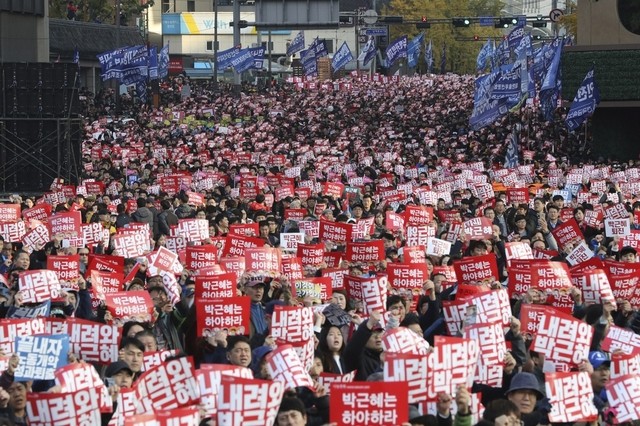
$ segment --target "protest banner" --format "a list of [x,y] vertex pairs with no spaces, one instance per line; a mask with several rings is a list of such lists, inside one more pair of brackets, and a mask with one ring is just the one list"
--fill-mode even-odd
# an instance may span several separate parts
[[160,350],[162,351],[146,352],[143,355],[143,359],[141,371],[146,371],[161,364],[166,361],[166,359],[170,357],[174,357],[179,354],[180,351],[176,350]]
[[521,306],[520,316],[521,326],[521,333],[526,340],[532,340],[538,329],[539,324],[545,311],[552,308],[545,305],[522,303]]
[[396,426],[402,424],[408,420],[408,386],[406,382],[354,382],[350,383],[333,383],[330,398],[330,421],[338,426],[356,426],[365,425]]
[[610,378],[613,379],[627,375],[640,375],[640,348],[635,348],[631,353],[627,354],[623,352],[617,352],[611,353]]
[[582,232],[580,229],[578,224],[574,218],[571,219],[562,223],[551,230],[551,232],[555,239],[560,249],[563,250],[568,246],[571,245],[573,246],[584,240]]
[[56,256],[47,256],[47,269],[53,271],[64,288],[75,290],[79,290],[77,283],[80,276],[79,266],[80,260],[79,255],[75,255],[63,256],[60,255]]
[[253,372],[248,368],[233,365],[217,364],[202,364],[200,369],[196,370],[196,379],[197,377],[200,393],[200,403],[207,416],[217,416],[217,398],[221,382],[221,377],[224,375],[248,379],[253,379]]
[[15,340],[17,336],[30,336],[48,333],[46,322],[44,318],[31,318],[29,319],[6,319],[0,322],[0,350],[6,354],[11,354],[15,352]]
[[167,410],[190,406],[199,402],[199,390],[192,359],[188,357],[181,357],[163,363],[144,372],[138,379],[135,385],[137,401],[136,412],[139,414],[152,413],[157,410]]
[[309,375],[308,370],[304,368],[303,364],[292,345],[284,344],[286,345],[280,345],[269,353],[265,355],[266,364],[269,372],[273,380],[283,382],[286,389],[301,387],[306,387],[314,391],[315,387],[313,381]]
[[348,242],[346,246],[345,260],[351,262],[375,262],[385,260],[385,253],[384,242],[381,240],[372,240],[374,241],[358,242]]
[[427,355],[429,352],[429,343],[411,330],[405,327],[398,327],[385,332],[382,337],[382,346],[385,353],[390,353],[423,355]]
[[[426,247],[426,254],[433,256],[444,256],[448,255],[451,251],[452,243],[448,241],[437,238],[432,237],[428,237]],[[405,249],[406,252],[406,246]]]
[[463,386],[470,390],[473,380],[479,353],[478,343],[472,339],[458,337],[440,336],[435,336],[433,353],[429,356],[428,373],[429,378],[427,383],[429,399],[435,399],[439,393],[444,392],[450,395],[455,395],[458,386]]
[[45,336],[17,336],[15,340],[15,352],[20,358],[20,362],[14,374],[15,380],[19,381],[32,380],[53,380],[54,376],[55,370],[67,364],[67,355],[69,351],[69,338],[65,335],[49,335]]
[[422,246],[426,247],[430,238],[435,238],[436,229],[432,226],[428,225],[423,225],[419,226],[407,226],[406,231],[406,246]]
[[113,318],[113,323],[120,327],[126,322],[131,321],[146,322],[150,322],[154,321],[153,317],[154,305],[148,292],[142,290],[138,291],[131,291],[111,293],[105,293],[105,304],[108,310],[111,314]]
[[567,372],[545,373],[545,380],[546,394],[552,407],[549,413],[549,421],[555,423],[564,423],[580,421],[592,421],[597,419],[598,415],[598,411],[593,402],[594,394],[589,373],[585,371],[580,372]]
[[325,250],[324,244],[299,244],[297,248],[297,256],[300,260],[303,266],[319,266],[323,261],[324,250]]
[[502,383],[505,356],[507,351],[502,324],[498,323],[477,323],[468,325],[464,329],[464,337],[476,340],[479,348],[479,352],[478,363],[475,370],[474,377],[474,382],[496,387],[500,387]]
[[[223,253],[223,257],[245,257],[246,250],[250,248],[259,248],[265,246],[265,241],[259,238],[236,235],[229,235],[226,242]],[[219,262],[222,263],[222,257]]]
[[454,262],[454,267],[459,283],[476,283],[491,282],[499,280],[498,268],[495,254],[487,254],[487,255],[467,257]]
[[430,225],[434,218],[433,207],[423,206],[407,205],[404,213],[404,217],[406,226],[417,226]]
[[304,278],[303,271],[303,266],[299,257],[283,257],[281,260],[281,272],[284,277],[290,282],[294,282],[296,280],[300,280]]
[[321,372],[317,380],[319,385],[323,387],[326,391],[329,396],[331,392],[331,388],[334,383],[349,383],[353,382],[355,377],[356,372],[355,370],[349,373],[343,374]]
[[422,288],[424,284],[429,278],[429,273],[426,264],[405,264],[391,263],[387,265],[388,281],[394,289],[407,289],[418,293]]
[[586,323],[576,319],[570,315],[556,311],[547,310],[543,314],[533,341],[530,348],[544,355],[546,360],[552,361],[560,366],[564,365],[575,366],[579,365],[582,361],[587,360],[593,334],[593,328]]
[[51,302],[52,301],[48,300],[36,306],[29,305],[17,307],[15,306],[9,306],[6,314],[6,318],[36,318],[41,317],[45,318],[50,316],[51,308]]
[[247,248],[245,251],[245,267],[246,271],[260,271],[270,276],[275,276],[279,275],[281,268],[281,253],[279,249],[270,247],[261,247],[259,248]]
[[75,212],[67,212],[57,213],[48,218],[48,224],[50,231],[50,235],[63,238],[82,236],[81,226],[82,222],[81,213],[77,211]]
[[236,223],[229,226],[229,235],[236,235],[248,237],[259,237],[259,223],[245,223],[247,224],[240,223]]
[[220,381],[220,386],[217,401],[217,425],[237,425],[274,426],[278,410],[285,390],[283,382],[234,377],[223,375]]
[[114,253],[125,258],[132,258],[142,256],[150,250],[149,238],[142,232],[133,232],[135,233],[113,235],[111,238],[114,248]]
[[573,285],[582,291],[583,302],[588,305],[595,304],[600,304],[611,303],[616,310],[616,302],[606,273],[601,269],[594,269],[581,272],[571,272],[571,278]]
[[277,342],[284,343],[298,344],[312,340],[314,334],[313,327],[313,311],[311,307],[280,306],[276,305],[271,320],[271,335]]
[[296,253],[300,244],[304,244],[304,233],[300,232],[295,232],[291,233],[280,233],[280,247],[283,251],[287,251]]
[[330,241],[336,244],[345,244],[348,242],[352,241],[352,231],[353,225],[346,223],[331,222],[321,219],[319,222],[319,238],[323,241]]
[[211,300],[223,298],[229,298],[237,295],[237,276],[233,273],[223,273],[213,276],[206,276],[196,275],[195,280],[195,296],[196,300]]
[[212,245],[205,245],[201,246],[186,246],[186,263],[185,267],[189,270],[194,271],[215,266],[217,261],[217,256],[218,252],[216,247]]
[[407,382],[408,388],[408,404],[416,404],[426,401],[428,396],[427,391],[428,369],[427,354],[422,355],[405,353],[392,353],[386,354],[383,369],[384,382]]
[[23,245],[27,250],[32,251],[39,251],[51,240],[49,230],[45,224],[39,224],[39,225],[27,232],[23,235],[22,240]]
[[92,321],[76,318],[67,318],[66,323],[66,332],[69,336],[69,341],[70,351],[75,354],[80,356],[84,361],[102,364],[108,364],[118,360],[118,346],[120,339],[120,330],[114,325],[99,323]]
[[173,236],[184,237],[187,242],[201,242],[209,238],[209,222],[205,219],[179,219],[177,227],[175,228]]
[[628,374],[609,380],[605,385],[608,404],[615,409],[615,422],[618,424],[638,420],[640,419],[640,374]]
[[98,390],[100,395],[99,402],[99,408],[101,413],[111,413],[113,410],[113,402],[104,383],[100,377],[97,371],[91,364],[85,363],[73,363],[57,369],[55,373],[55,384],[60,387],[60,393],[68,393],[75,392],[82,390],[94,388]]
[[225,330],[231,335],[248,335],[250,331],[250,309],[251,301],[248,296],[233,296],[235,297],[204,300],[196,300],[197,331],[197,335],[207,337],[213,336],[218,331]]
[[492,221],[488,218],[484,217],[476,217],[463,222],[463,230],[466,237],[470,240],[480,240],[491,239],[493,235]]
[[22,296],[22,303],[40,303],[44,301],[59,299],[61,296],[61,287],[57,277],[54,271],[44,270],[36,270],[32,271],[19,272],[18,286]]
[[88,388],[73,392],[59,393],[34,392],[28,394],[26,404],[27,417],[29,420],[29,425],[38,426],[79,425],[96,425],[101,424],[100,399],[100,390],[97,388]]
[[631,354],[640,348],[640,336],[631,330],[622,328],[614,325],[611,325],[607,334],[603,340],[601,346],[602,350],[612,353],[618,351],[620,351],[625,354]]
[[[413,246],[405,245],[402,249],[403,259],[403,263],[408,264],[424,264],[426,261],[425,248],[427,247],[424,245]],[[435,250],[436,251],[440,250],[437,247]],[[448,255],[449,251],[446,252]]]
[[510,268],[512,259],[533,259],[533,253],[530,245],[524,242],[506,242],[505,245],[505,252],[507,260],[507,264]]

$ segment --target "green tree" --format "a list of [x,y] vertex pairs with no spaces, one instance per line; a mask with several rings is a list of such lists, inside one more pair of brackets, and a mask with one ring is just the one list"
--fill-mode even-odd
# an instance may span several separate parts
[[[450,19],[456,17],[499,16],[502,3],[498,0],[391,0],[388,6],[383,11],[384,15],[403,16],[405,20],[420,21],[422,17],[426,17],[428,22],[438,19],[448,19],[448,24],[433,23],[430,29],[426,29],[425,40],[432,40],[434,53],[434,70],[439,69],[443,44],[447,46],[447,71],[463,74],[468,73],[475,73],[475,60],[480,49],[487,38],[496,38],[502,36],[501,30],[492,27],[479,26],[477,23],[465,28],[456,28],[451,24]],[[418,34],[419,30],[413,24],[393,25],[390,30],[390,39],[406,34],[411,38]],[[474,37],[478,37],[478,41],[473,41]]]
[[566,8],[565,13],[562,17],[560,21],[560,26],[565,30],[568,35],[573,36],[574,40],[577,41],[578,34],[577,27],[577,17],[578,9],[575,1],[569,1]]
[[[116,4],[115,0],[76,0],[75,3],[78,8],[76,15],[76,20],[86,22],[99,22],[109,24],[115,24],[116,10]],[[132,18],[139,16],[145,8],[152,6],[155,2],[152,0],[147,1],[135,0],[120,0],[121,6],[121,11],[127,18],[130,23]],[[49,15],[52,18],[66,19],[67,13],[67,1],[59,1],[50,2]]]

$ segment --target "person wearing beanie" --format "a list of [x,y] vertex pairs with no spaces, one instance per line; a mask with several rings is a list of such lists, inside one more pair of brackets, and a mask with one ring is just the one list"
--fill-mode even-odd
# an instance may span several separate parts
[[307,426],[307,413],[303,402],[298,397],[283,397],[276,419],[277,426]]

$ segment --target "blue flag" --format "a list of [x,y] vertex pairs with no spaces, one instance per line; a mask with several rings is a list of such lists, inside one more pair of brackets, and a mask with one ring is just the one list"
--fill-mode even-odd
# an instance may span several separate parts
[[336,72],[342,68],[348,63],[353,60],[353,56],[346,42],[346,40],[334,55],[332,59],[332,67],[334,72]]
[[387,62],[386,67],[390,68],[398,59],[407,57],[407,36],[405,35],[394,40],[387,48],[385,52]]
[[301,61],[306,76],[317,75],[317,60],[313,46],[308,49],[301,51],[300,56]]
[[218,70],[224,70],[231,67],[231,62],[236,55],[240,49],[236,47],[232,47],[223,51],[219,51],[216,59],[217,61],[217,66]]
[[167,43],[161,50],[158,56],[158,76],[160,79],[164,78],[168,75],[169,63],[169,44]]
[[483,46],[479,52],[476,61],[476,70],[481,73],[486,67],[487,60],[491,57],[492,53],[493,43],[491,39],[487,39],[486,43]]
[[254,59],[254,63],[253,68],[258,69],[263,69],[264,67],[264,54],[266,49],[263,47],[257,47],[253,48],[248,48],[251,53]]
[[519,164],[519,135],[521,127],[520,123],[516,123],[512,126],[512,130],[508,137],[507,144],[507,151],[505,156],[504,168],[516,168]]
[[76,47],[73,54],[73,63],[75,63],[79,68],[79,59],[80,61],[79,52],[77,48],[77,47]]
[[425,60],[427,68],[427,73],[432,73],[433,69],[434,61],[432,43],[431,39],[426,49],[425,54]]
[[566,122],[568,129],[572,132],[576,129],[591,115],[592,115],[600,101],[600,97],[599,90],[594,77],[594,68],[592,67],[586,75],[581,85],[576,94],[566,118]]
[[441,74],[445,74],[446,70],[446,44],[443,44],[440,66],[440,72]]
[[557,45],[554,51],[553,58],[546,71],[545,77],[542,82],[540,90],[543,91],[557,88],[556,80],[557,82],[560,61],[562,52],[563,43],[561,42],[557,44]]
[[407,65],[412,68],[415,68],[417,65],[419,56],[421,52],[421,47],[424,41],[424,33],[421,33],[415,37],[408,43],[407,48]]
[[513,28],[507,37],[509,50],[514,50],[520,43],[521,39],[525,36],[525,27],[519,24]]
[[147,94],[147,85],[146,80],[140,80],[136,82],[136,86],[135,90],[137,95],[140,100],[141,103],[146,104],[148,99]]
[[469,124],[472,130],[478,130],[493,123],[502,116],[508,113],[508,98],[491,99],[492,90],[494,85],[500,77],[500,72],[495,71],[490,74],[481,76],[477,78],[475,83],[474,106],[469,122]]
[[156,47],[150,47],[148,54],[149,54],[148,59],[148,69],[149,79],[152,80],[158,79],[158,56]]
[[236,72],[240,73],[248,70],[253,68],[255,62],[251,51],[247,48],[243,49],[239,49],[231,60],[230,65]]
[[324,39],[319,39],[317,36],[316,38],[310,47],[314,50],[315,58],[317,59],[326,56],[328,56],[328,50]]
[[514,53],[516,57],[520,56],[522,51],[524,51],[525,55],[528,56],[532,56],[531,35],[527,34],[521,38],[520,42],[516,48],[514,49]]
[[494,54],[492,58],[492,69],[496,69],[503,65],[508,64],[510,57],[510,52],[508,39],[504,38],[502,41],[494,51]]
[[297,52],[304,50],[305,44],[304,31],[300,31],[292,41],[287,48],[287,52],[286,53],[287,56],[291,56]]
[[511,100],[516,99],[516,103],[520,96],[521,90],[521,83],[520,85],[521,77],[520,66],[514,66],[509,72],[503,72],[493,86],[490,98],[492,100],[497,99],[508,98]]
[[369,62],[374,58],[376,53],[376,49],[375,38],[371,35],[363,48],[358,59],[361,63],[363,67],[366,67]]

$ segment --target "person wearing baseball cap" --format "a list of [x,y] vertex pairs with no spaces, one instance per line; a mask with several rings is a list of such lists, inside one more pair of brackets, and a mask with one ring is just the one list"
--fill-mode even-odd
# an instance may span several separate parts
[[283,397],[276,419],[276,421],[278,426],[303,426],[307,425],[307,413],[303,402],[298,397]]
[[591,374],[591,382],[594,394],[593,402],[600,414],[607,407],[607,403],[605,387],[610,378],[610,368],[611,362],[608,355],[604,352],[600,351],[593,351],[589,353],[588,359],[594,371]]

